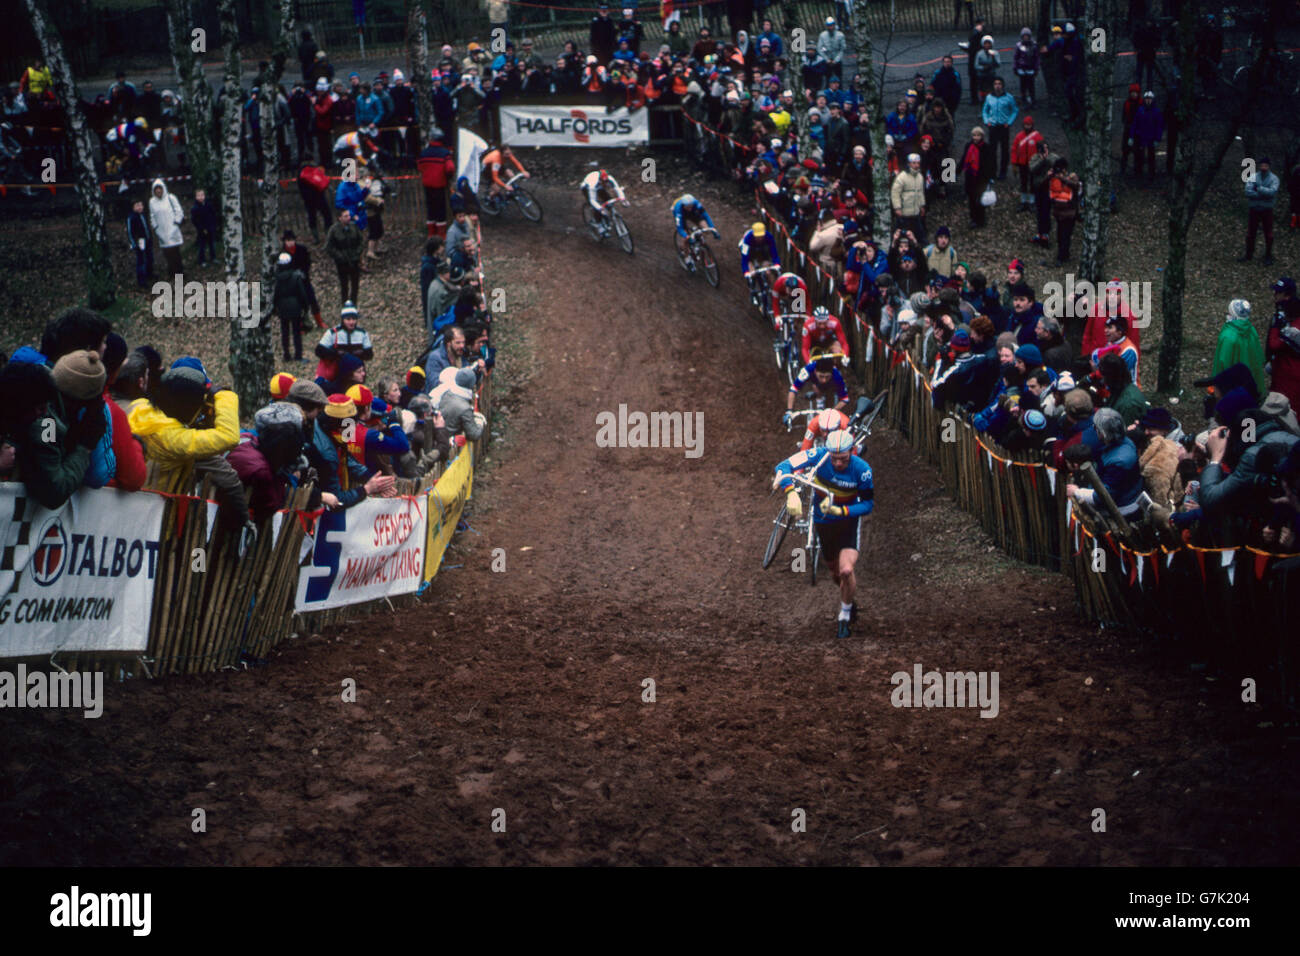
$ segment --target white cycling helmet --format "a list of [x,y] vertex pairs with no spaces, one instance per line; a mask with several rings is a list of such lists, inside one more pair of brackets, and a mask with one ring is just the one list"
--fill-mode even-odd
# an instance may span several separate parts
[[831,453],[842,453],[851,452],[853,447],[853,438],[850,432],[844,429],[839,429],[832,432],[827,436],[826,445],[827,450]]
[[819,413],[816,419],[816,423],[820,431],[828,434],[835,431],[839,430],[842,420],[841,413],[834,409],[826,409]]
[[683,206],[690,207],[698,204],[696,199],[692,194],[686,193],[679,198]]
[[813,318],[816,323],[822,324],[828,321],[830,317],[828,309],[823,306],[821,307],[817,307],[813,312]]
[[779,277],[779,281],[784,281],[788,282],[791,280],[798,282],[802,282],[801,278],[796,274],[792,272],[785,272]]

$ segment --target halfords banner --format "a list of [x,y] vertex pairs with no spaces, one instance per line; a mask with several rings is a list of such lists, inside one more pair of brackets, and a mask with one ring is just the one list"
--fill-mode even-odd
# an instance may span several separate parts
[[351,508],[324,512],[317,519],[309,563],[302,567],[299,574],[295,610],[300,613],[319,611],[396,595],[413,593],[422,582],[424,549],[426,538],[426,496],[417,497],[367,498]]
[[107,489],[79,489],[60,510],[50,511],[37,503],[20,483],[0,483],[0,658],[48,655],[58,651],[144,651],[147,647],[165,499],[155,494]]
[[473,445],[466,445],[430,491],[428,497],[429,515],[427,556],[425,575],[427,580],[432,580],[436,575],[441,563],[443,555],[456,529],[466,501],[471,493],[473,478]]
[[514,146],[557,146],[616,147],[647,143],[649,136],[647,109],[639,109],[631,114],[625,107],[608,113],[602,108],[501,105],[500,118],[503,141]]

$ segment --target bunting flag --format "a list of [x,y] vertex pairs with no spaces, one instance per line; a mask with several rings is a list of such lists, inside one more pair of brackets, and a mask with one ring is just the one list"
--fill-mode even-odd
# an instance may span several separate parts
[[1136,574],[1138,586],[1142,588],[1143,580],[1143,571],[1144,561],[1142,555],[1138,554],[1136,557]]
[[1171,567],[1174,559],[1174,553],[1171,551],[1167,553],[1167,560],[1166,562],[1167,568]]
[[1038,492],[1038,486],[1036,476],[1037,469],[1031,466],[1028,470],[1032,487],[1035,494]]
[[177,517],[176,535],[178,538],[182,537],[191,499],[185,496],[176,496],[177,509],[176,513]]
[[1195,553],[1197,563],[1203,587],[1207,582],[1205,567],[1205,553],[1200,550],[1196,550]]
[[1051,492],[1054,496],[1056,492],[1056,469],[1047,466],[1046,471],[1048,476]]
[[1236,550],[1226,550],[1221,553],[1221,567],[1226,568],[1230,584],[1231,585],[1235,584]]
[[1264,575],[1271,557],[1270,555],[1262,553],[1256,553],[1254,562],[1255,570],[1255,574],[1257,581],[1262,579]]

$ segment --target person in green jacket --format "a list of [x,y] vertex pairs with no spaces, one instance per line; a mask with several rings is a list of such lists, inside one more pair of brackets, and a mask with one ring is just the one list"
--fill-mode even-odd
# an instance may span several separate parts
[[1264,373],[1265,355],[1259,335],[1251,323],[1251,304],[1245,299],[1235,299],[1230,302],[1224,326],[1217,339],[1212,375],[1217,375],[1225,369],[1239,363],[1246,364],[1254,378],[1259,396],[1268,393],[1267,382]]
[[1109,392],[1109,398],[1106,403],[1106,407],[1113,409],[1120,414],[1126,429],[1135,425],[1147,411],[1149,404],[1141,391],[1133,381],[1127,365],[1118,354],[1110,353],[1101,358],[1098,369]]

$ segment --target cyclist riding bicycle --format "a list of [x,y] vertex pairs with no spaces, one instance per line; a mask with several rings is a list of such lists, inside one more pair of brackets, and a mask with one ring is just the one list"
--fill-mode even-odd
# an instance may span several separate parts
[[794,403],[801,393],[810,388],[826,407],[842,410],[847,406],[848,396],[847,386],[833,358],[829,356],[820,355],[801,369],[787,393],[787,410],[782,419],[783,425],[789,425],[793,418]]
[[602,233],[608,233],[609,223],[605,218],[602,204],[614,200],[621,200],[625,198],[624,192],[615,179],[603,168],[588,174],[581,183],[581,190],[588,203],[600,214]]
[[[720,235],[704,206],[697,198],[688,193],[681,196],[673,205],[672,212],[676,226],[677,234],[683,238],[689,238],[690,231],[701,228],[705,223],[715,237],[720,238]],[[691,228],[687,229],[688,223]]]
[[526,179],[531,177],[508,145],[503,144],[499,147],[491,150],[484,154],[481,162],[483,170],[489,174],[489,198],[494,200],[500,196],[502,192],[513,192],[514,187],[509,186],[501,177],[501,173],[507,162],[513,165],[516,171]]
[[823,410],[810,419],[800,444],[800,451],[808,451],[820,442],[824,444],[826,438],[831,432],[850,428],[850,418],[845,412],[832,408]]
[[740,240],[739,247],[741,254],[741,270],[749,283],[752,291],[754,287],[753,271],[768,265],[781,265],[774,237],[768,233],[764,222],[755,222]]
[[853,441],[849,431],[837,430],[828,435],[825,448],[799,452],[776,465],[773,488],[786,492],[788,513],[797,518],[802,514],[802,500],[791,475],[802,474],[814,481],[812,520],[821,545],[823,559],[840,591],[840,604],[837,623],[837,638],[848,638],[851,633],[851,623],[857,617],[855,565],[860,552],[860,518],[872,512],[874,505],[874,488],[871,468],[865,461],[852,453]]
[[355,131],[344,134],[336,139],[333,149],[334,158],[340,165],[351,158],[356,160],[358,169],[366,166],[372,158],[380,152],[380,147],[377,141],[378,129],[372,124]]
[[802,278],[792,272],[787,272],[780,275],[772,287],[772,312],[775,329],[778,335],[781,331],[780,315],[785,314],[801,315],[805,320],[808,315],[808,298],[806,286]]
[[838,350],[842,356],[841,363],[846,366],[849,364],[849,348],[844,330],[838,319],[830,315],[826,307],[817,307],[810,318],[806,319],[803,325],[801,340],[801,353],[804,364],[810,363],[812,351],[826,352],[838,344]]

